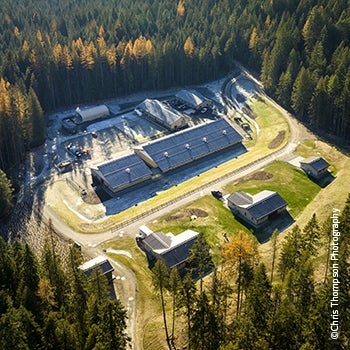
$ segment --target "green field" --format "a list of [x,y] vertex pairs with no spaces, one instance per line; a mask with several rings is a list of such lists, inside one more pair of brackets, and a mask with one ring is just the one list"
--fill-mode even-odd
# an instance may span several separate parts
[[[205,196],[180,209],[174,211],[154,222],[149,225],[152,229],[177,234],[187,229],[192,229],[204,234],[208,242],[216,253],[217,247],[224,242],[223,233],[226,232],[228,236],[235,235],[240,229],[249,232],[249,228],[245,227],[242,223],[235,219],[230,210],[224,206],[223,202],[218,200],[211,196]],[[313,199],[321,189],[318,185],[313,182],[301,171],[291,165],[281,161],[276,161],[265,168],[264,171],[259,171],[245,178],[228,185],[224,188],[224,192],[229,194],[238,191],[244,191],[251,194],[255,194],[263,190],[269,190],[278,192],[284,198],[288,204],[288,212],[294,220]],[[262,229],[255,232],[260,240],[265,240],[275,226],[269,225],[266,229]],[[191,214],[200,208],[208,215],[191,221]],[[282,224],[277,220],[277,228]]]

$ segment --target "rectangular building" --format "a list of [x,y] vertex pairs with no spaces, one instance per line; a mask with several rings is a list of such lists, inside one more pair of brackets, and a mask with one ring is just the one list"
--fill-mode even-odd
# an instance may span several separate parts
[[199,125],[192,128],[186,129],[150,142],[135,150],[140,157],[152,167],[158,167],[162,172],[166,172],[200,159],[219,151],[235,145],[242,141],[242,136],[224,119],[220,119],[203,125]]
[[228,198],[228,205],[232,212],[252,226],[256,228],[267,222],[270,219],[286,210],[287,206],[287,202],[276,192],[265,190],[253,196],[244,192],[235,192],[230,196]]
[[132,186],[149,179],[152,177],[152,171],[140,157],[136,154],[132,154],[127,156],[115,159],[115,160],[99,165],[96,169],[92,168],[91,173],[94,180],[97,180],[108,188],[113,192],[117,192]]

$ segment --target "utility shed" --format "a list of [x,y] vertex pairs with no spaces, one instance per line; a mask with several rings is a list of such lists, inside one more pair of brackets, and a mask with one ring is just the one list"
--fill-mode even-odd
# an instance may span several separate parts
[[242,137],[224,118],[219,120],[187,129],[178,132],[150,142],[137,149],[134,151],[152,167],[158,167],[162,172],[166,172],[207,156],[214,153],[242,142]]
[[198,110],[206,106],[208,106],[212,104],[210,100],[206,99],[203,95],[198,92],[191,90],[180,90],[175,96],[178,100],[184,103],[188,106],[196,110]]
[[170,131],[173,131],[181,129],[187,126],[187,121],[184,115],[181,114],[174,109],[164,103],[159,101],[155,99],[146,99],[140,104],[135,108],[136,113],[144,118],[156,123],[164,127]]
[[276,192],[264,190],[254,196],[244,192],[235,192],[228,197],[228,205],[234,214],[246,221],[254,227],[258,227],[277,215],[286,210],[287,206],[287,202]]
[[110,115],[110,111],[106,105],[100,105],[95,107],[80,109],[79,106],[76,110],[77,115],[81,118],[81,122],[87,122],[95,120],[100,118],[105,117]]
[[187,230],[175,236],[171,233],[165,234],[161,232],[154,232],[139,236],[137,239],[139,245],[146,253],[150,259],[154,261],[161,259],[169,269],[176,267],[179,271],[180,274],[184,272],[186,267],[186,262],[189,256],[192,247],[199,234],[192,230]]
[[316,178],[316,179],[321,177],[328,172],[329,163],[321,157],[310,157],[301,161],[300,160],[300,165],[303,170],[309,175],[312,177]]
[[113,192],[117,192],[137,184],[151,178],[152,177],[152,173],[150,169],[142,159],[136,154],[131,154],[100,165],[96,169],[92,168],[91,172],[93,179],[99,181]]
[[79,267],[84,273],[87,277],[91,277],[96,270],[100,270],[101,271],[103,275],[105,275],[109,282],[112,282],[113,278],[111,273],[115,270],[114,269],[111,264],[107,258],[101,255],[102,256],[97,256],[97,257],[86,262],[80,266]]

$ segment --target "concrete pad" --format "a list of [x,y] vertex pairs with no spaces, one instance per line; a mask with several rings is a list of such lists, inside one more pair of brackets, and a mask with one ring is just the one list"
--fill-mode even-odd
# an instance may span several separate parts
[[288,161],[288,163],[296,167],[300,168],[300,162],[304,160],[306,158],[299,156],[296,157]]

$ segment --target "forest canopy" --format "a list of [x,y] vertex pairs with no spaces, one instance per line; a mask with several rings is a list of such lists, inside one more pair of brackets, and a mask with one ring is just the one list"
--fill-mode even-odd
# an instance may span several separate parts
[[273,95],[277,101],[315,128],[341,136],[349,132],[350,90],[350,58],[349,49],[350,27],[350,7],[348,1],[293,1],[219,0],[188,1],[148,0],[98,2],[90,0],[67,0],[47,2],[43,0],[11,1],[0,0],[0,19],[0,168],[6,170],[21,160],[26,150],[43,142],[45,135],[43,112],[74,104],[90,102],[136,91],[197,83],[217,78],[232,70],[235,58],[253,70],[260,73],[267,92]]

